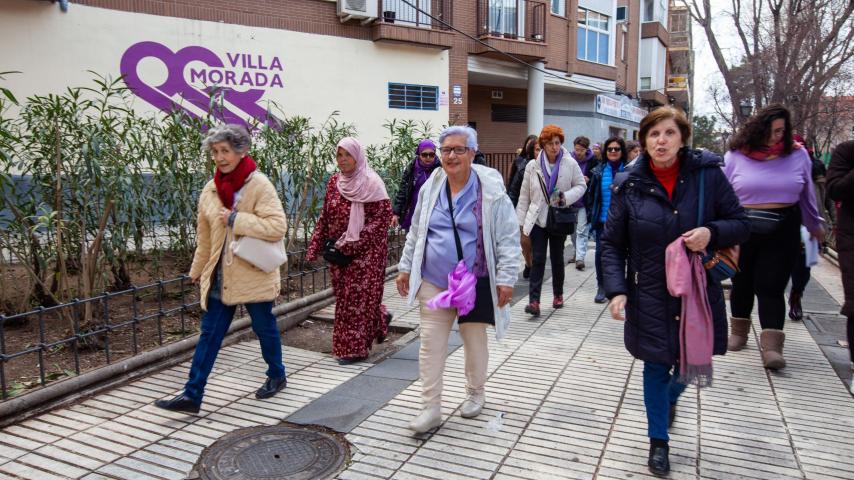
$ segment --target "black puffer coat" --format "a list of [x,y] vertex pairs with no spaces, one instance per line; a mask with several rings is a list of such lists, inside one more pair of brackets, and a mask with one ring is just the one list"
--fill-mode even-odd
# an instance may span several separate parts
[[[699,169],[705,169],[705,193],[704,224],[712,233],[709,249],[738,245],[749,238],[749,224],[744,211],[721,168],[723,160],[718,156],[704,151],[683,149],[680,153],[680,171],[671,201],[662,185],[655,177],[645,156],[632,168],[617,175],[612,185],[613,193],[602,239],[602,261],[605,291],[608,298],[623,294],[627,296],[625,333],[624,338],[626,347],[633,356],[644,361],[676,366],[679,355],[678,333],[681,303],[678,298],[670,296],[667,289],[665,270],[665,249],[678,236],[698,226]],[[722,286],[709,282],[708,296],[714,321],[714,354],[726,353],[727,321]]]
[[845,301],[841,313],[850,318],[854,317],[854,140],[840,143],[834,150],[827,172],[827,194],[832,200],[842,202],[838,214],[836,245],[839,256],[845,297]]

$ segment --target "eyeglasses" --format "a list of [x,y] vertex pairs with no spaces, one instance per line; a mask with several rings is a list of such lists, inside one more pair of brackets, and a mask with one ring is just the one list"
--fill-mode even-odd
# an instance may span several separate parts
[[440,151],[443,156],[449,156],[451,152],[457,155],[462,155],[470,150],[468,147],[460,146],[457,147],[444,147],[440,148]]
[[420,155],[423,158],[431,158],[435,157],[435,152],[421,152]]
[[618,152],[622,151],[622,148],[620,147],[608,147],[607,150],[609,152]]

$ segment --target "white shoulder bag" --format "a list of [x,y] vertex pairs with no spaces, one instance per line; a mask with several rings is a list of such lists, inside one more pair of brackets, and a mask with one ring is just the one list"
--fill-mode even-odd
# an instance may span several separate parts
[[[243,236],[230,242],[230,248],[232,255],[232,260],[226,259],[227,265],[231,264],[235,255],[267,273],[271,272],[287,262],[287,256],[284,244],[284,239],[272,242],[247,236]],[[233,228],[229,227],[228,230],[233,238]],[[236,212],[237,206],[235,202],[234,208]]]
[[238,239],[231,242],[231,250],[233,254],[267,273],[272,272],[288,261],[284,245],[283,240],[272,242],[267,241],[247,236],[243,236]]

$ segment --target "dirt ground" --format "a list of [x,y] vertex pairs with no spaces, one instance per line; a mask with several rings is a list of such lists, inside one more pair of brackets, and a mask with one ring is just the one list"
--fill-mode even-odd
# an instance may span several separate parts
[[[333,323],[312,318],[304,321],[283,333],[283,344],[287,346],[329,354],[331,354]],[[379,344],[375,342],[371,351],[370,359],[381,358],[396,351],[399,347],[394,345],[395,341],[406,333],[390,331],[384,343]]]

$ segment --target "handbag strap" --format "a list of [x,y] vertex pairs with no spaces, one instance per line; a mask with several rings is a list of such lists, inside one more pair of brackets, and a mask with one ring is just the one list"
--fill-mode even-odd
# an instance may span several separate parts
[[547,205],[550,205],[550,198],[547,192],[547,190],[542,176],[538,171],[537,175],[542,191],[543,192],[545,201]]
[[450,186],[449,182],[446,179],[446,193],[448,204],[449,212],[451,217],[451,221],[454,235],[455,243],[458,259],[458,261],[463,260],[463,256],[461,242],[455,223],[454,214],[453,202],[452,202]]
[[704,178],[705,168],[700,167],[699,186],[699,198],[697,219],[697,227],[703,226],[704,214],[703,216],[704,208],[704,197],[705,183]]

